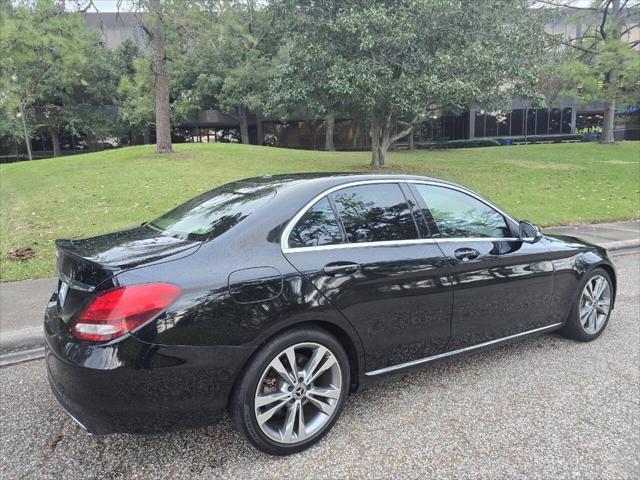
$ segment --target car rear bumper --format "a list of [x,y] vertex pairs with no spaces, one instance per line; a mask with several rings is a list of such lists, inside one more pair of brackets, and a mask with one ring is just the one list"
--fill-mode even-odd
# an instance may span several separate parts
[[242,347],[212,347],[164,346],[145,343],[131,336],[117,343],[98,345],[81,342],[67,335],[59,333],[55,335],[46,334],[46,360],[49,381],[54,394],[67,413],[88,432],[96,434],[119,433],[148,433],[202,426],[214,422],[226,408],[229,395],[236,377],[253,349]]

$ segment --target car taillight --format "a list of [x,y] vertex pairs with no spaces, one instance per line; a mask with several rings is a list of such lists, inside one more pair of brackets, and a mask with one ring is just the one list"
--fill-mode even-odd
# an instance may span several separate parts
[[94,341],[105,341],[117,338],[135,329],[168,307],[180,295],[180,289],[175,285],[163,283],[149,283],[118,287],[100,293],[83,311],[72,325],[71,330],[72,335],[81,340]]

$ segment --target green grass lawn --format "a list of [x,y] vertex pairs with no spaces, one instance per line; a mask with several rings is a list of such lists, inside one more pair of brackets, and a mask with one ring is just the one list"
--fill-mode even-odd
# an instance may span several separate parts
[[[151,145],[61,158],[0,165],[0,279],[4,281],[48,276],[54,273],[55,258],[53,241],[57,238],[94,235],[117,230],[149,220],[197,194],[230,180],[270,173],[324,171],[368,171],[369,153],[333,153],[226,144],[179,144],[172,155],[156,156]],[[393,153],[388,157],[386,171],[433,176],[462,183],[488,197],[518,218],[530,220],[542,225],[596,222],[639,218],[640,182],[640,142],[625,142],[605,147],[594,143],[521,146]],[[36,250],[36,257],[20,262],[10,259],[7,253],[16,247],[30,247]]]

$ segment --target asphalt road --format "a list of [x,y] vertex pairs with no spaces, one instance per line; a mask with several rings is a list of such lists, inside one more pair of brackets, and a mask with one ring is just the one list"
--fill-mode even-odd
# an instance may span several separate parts
[[541,478],[640,479],[640,258],[637,254],[617,257],[620,289],[617,306],[606,332],[595,342],[583,345],[552,334],[438,364],[353,395],[342,417],[327,438],[309,451],[287,458],[270,457],[254,450],[231,427],[227,419],[211,427],[179,433],[149,436],[116,435],[101,437],[88,436],[65,415],[49,391],[42,360],[11,366],[0,370],[0,478],[12,479],[25,478],[284,478]]

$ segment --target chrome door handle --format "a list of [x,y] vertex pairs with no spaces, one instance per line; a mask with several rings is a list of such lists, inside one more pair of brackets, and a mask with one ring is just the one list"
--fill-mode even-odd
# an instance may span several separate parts
[[458,259],[464,261],[472,260],[476,258],[481,254],[476,249],[470,248],[460,248],[454,251],[454,256]]
[[328,275],[332,276],[345,275],[349,275],[357,272],[362,268],[358,263],[337,262],[327,264],[323,269],[323,272]]

